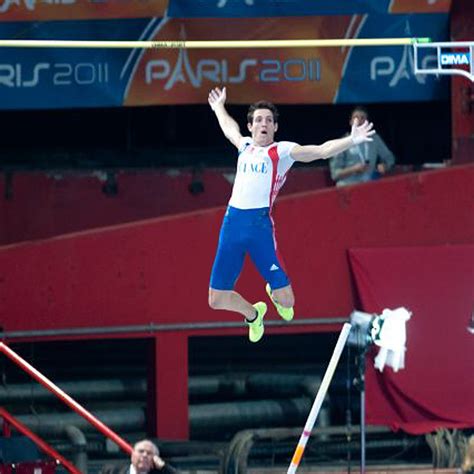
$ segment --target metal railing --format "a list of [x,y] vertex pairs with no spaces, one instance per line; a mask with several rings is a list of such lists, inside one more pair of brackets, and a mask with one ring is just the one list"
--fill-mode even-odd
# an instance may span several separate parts
[[[136,325],[90,327],[72,328],[8,331],[0,332],[0,339],[26,339],[54,337],[70,337],[93,336],[101,335],[108,336],[127,334],[155,334],[161,332],[196,331],[204,331],[218,329],[239,329],[243,327],[241,322],[218,321],[216,322],[174,323],[161,324],[155,323]],[[322,318],[301,318],[292,322],[292,326],[321,326],[342,325],[349,319],[346,317],[326,317]],[[276,320],[270,320],[265,323],[266,327],[283,327],[287,326],[286,321]]]
[[[130,455],[132,452],[132,446],[93,415],[41,373],[10,348],[3,342],[0,342],[0,351],[44,387],[55,395],[60,400],[85,419],[105,436],[114,442],[124,451]],[[21,427],[22,431],[27,430],[29,434],[34,436],[32,440],[40,446],[48,446],[38,437],[21,424],[18,420],[14,420],[4,409],[0,414],[3,417],[5,413],[14,421],[10,424]],[[80,473],[77,469],[73,467],[74,471],[69,472]]]

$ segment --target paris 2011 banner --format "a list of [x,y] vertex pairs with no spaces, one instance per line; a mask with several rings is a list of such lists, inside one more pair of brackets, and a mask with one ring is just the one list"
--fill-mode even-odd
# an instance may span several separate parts
[[[280,104],[357,103],[441,100],[448,97],[448,81],[435,76],[415,75],[412,45],[285,48],[140,49],[79,48],[70,49],[54,47],[54,40],[48,48],[15,48],[5,47],[0,49],[0,109],[31,109],[83,107],[137,106],[167,104],[193,104],[206,103],[209,89],[215,86],[228,86],[230,103],[246,103],[264,98]],[[165,40],[226,40],[431,37],[435,42],[448,39],[448,17],[447,13],[386,14],[365,14],[280,17],[216,18],[185,18],[165,16],[149,18],[29,22],[0,22],[0,38],[7,39],[160,41]],[[436,57],[427,55],[423,58],[424,68],[435,63]]]

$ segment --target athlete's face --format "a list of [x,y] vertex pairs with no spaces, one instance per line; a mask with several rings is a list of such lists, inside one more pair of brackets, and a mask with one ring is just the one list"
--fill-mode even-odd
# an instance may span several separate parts
[[259,146],[266,146],[273,143],[275,133],[278,127],[278,124],[274,122],[273,113],[268,109],[256,109],[253,115],[253,122],[248,124],[248,128],[252,135],[252,138],[255,144]]

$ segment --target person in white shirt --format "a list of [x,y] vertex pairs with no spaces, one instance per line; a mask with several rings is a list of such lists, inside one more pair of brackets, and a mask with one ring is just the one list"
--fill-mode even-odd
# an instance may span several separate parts
[[160,455],[158,447],[151,441],[147,439],[145,439],[135,443],[131,454],[130,463],[126,464],[112,465],[106,465],[101,469],[100,474],[178,474],[177,470],[164,461]]
[[285,182],[287,173],[295,161],[310,162],[319,159],[326,159],[360,143],[371,142],[374,132],[372,123],[354,121],[350,136],[328,141],[320,145],[301,145],[289,141],[275,142],[274,137],[278,129],[278,111],[272,103],[261,101],[251,105],[247,117],[247,128],[252,136],[242,136],[238,124],[225,110],[226,90],[216,87],[210,91],[208,101],[225,136],[238,150],[237,172],[231,195],[220,233],[218,246],[211,274],[209,289],[209,304],[212,309],[233,311],[243,315],[249,327],[249,340],[254,343],[261,339],[264,332],[263,320],[268,306],[262,301],[252,304],[233,289],[240,274],[246,253],[248,254],[267,283],[266,290],[279,315],[286,321],[293,320],[295,297],[281,258],[278,252],[271,210],[278,192]]

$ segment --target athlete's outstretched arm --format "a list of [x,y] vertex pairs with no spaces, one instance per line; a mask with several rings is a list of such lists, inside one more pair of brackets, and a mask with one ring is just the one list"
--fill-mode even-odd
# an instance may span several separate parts
[[238,124],[228,113],[225,108],[226,94],[226,88],[221,89],[217,87],[210,91],[208,98],[209,105],[215,113],[221,128],[224,134],[229,140],[233,144],[239,149],[242,136]]
[[338,139],[330,140],[320,145],[307,145],[305,146],[297,145],[292,149],[291,154],[292,158],[296,161],[305,162],[310,162],[319,159],[327,159],[350,148],[355,145],[374,140],[370,137],[376,132],[373,129],[373,124],[366,121],[362,124],[360,126],[355,118],[352,128],[350,136]]

